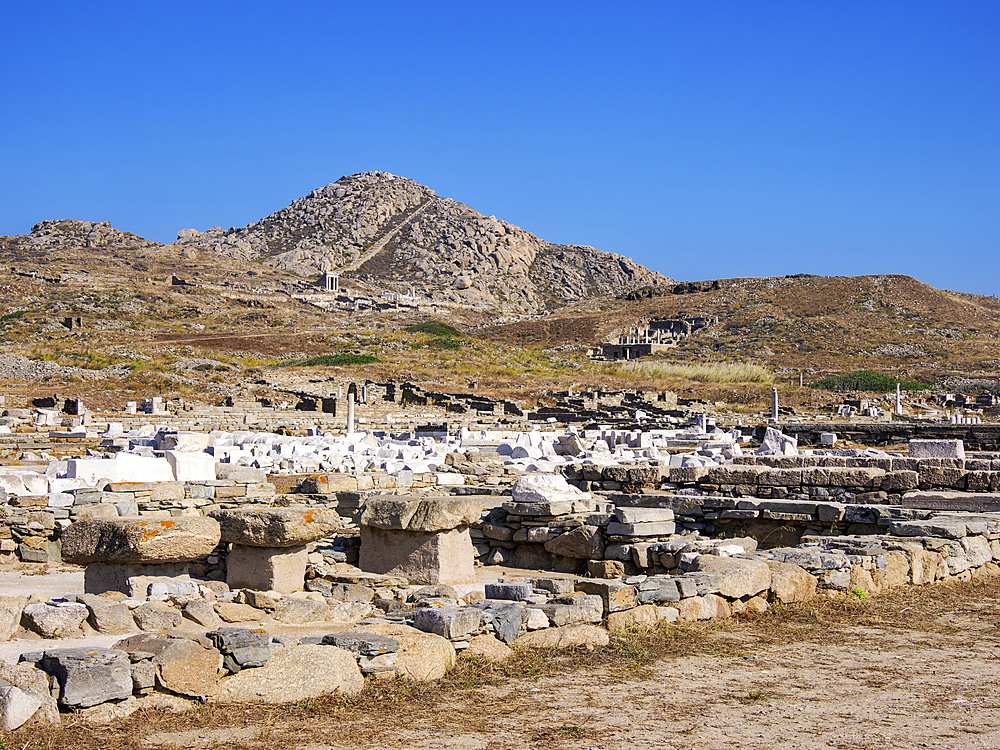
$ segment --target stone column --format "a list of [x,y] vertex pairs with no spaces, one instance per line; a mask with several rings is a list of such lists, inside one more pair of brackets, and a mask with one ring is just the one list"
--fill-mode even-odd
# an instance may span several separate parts
[[777,422],[779,418],[778,392],[776,387],[772,389],[771,414],[771,422]]
[[347,424],[346,433],[349,435],[353,435],[355,431],[355,402],[353,393],[348,393],[347,416]]
[[464,584],[477,582],[474,567],[475,555],[468,526],[479,519],[484,509],[484,501],[468,498],[436,497],[417,500],[400,497],[378,496],[366,499],[358,521],[361,534],[359,566],[363,571],[388,575],[396,575],[418,584]]

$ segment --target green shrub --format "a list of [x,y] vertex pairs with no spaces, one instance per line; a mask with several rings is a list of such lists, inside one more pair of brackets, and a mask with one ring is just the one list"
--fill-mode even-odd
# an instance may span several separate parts
[[5,314],[0,317],[0,321],[4,322],[19,319],[25,315],[27,311],[23,310],[19,310]]
[[276,363],[273,367],[297,367],[324,366],[328,367],[350,365],[361,365],[381,362],[380,358],[370,355],[347,353],[320,355],[304,359],[292,360]]
[[914,381],[904,380],[880,373],[868,370],[860,370],[843,375],[831,375],[808,385],[813,388],[838,392],[857,391],[866,391],[880,393],[886,393],[894,391],[898,382],[901,390],[909,391],[928,390],[931,386]]
[[439,337],[431,340],[428,344],[431,348],[451,350],[456,350],[461,348],[461,342],[455,338]]
[[407,326],[404,330],[411,333],[423,333],[440,338],[460,338],[462,334],[459,330],[449,324],[439,321],[431,320],[420,323]]

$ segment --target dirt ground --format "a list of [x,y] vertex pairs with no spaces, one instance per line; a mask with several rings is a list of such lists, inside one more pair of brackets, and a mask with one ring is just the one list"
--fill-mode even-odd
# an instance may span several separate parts
[[901,589],[875,599],[830,601],[783,607],[764,616],[630,634],[592,652],[562,653],[524,652],[502,667],[465,663],[436,685],[376,682],[352,699],[330,698],[279,707],[209,705],[180,715],[143,710],[114,725],[87,728],[70,718],[59,731],[25,730],[10,734],[4,748],[171,750],[193,748],[336,750],[351,748],[467,749],[548,748],[595,750],[775,748],[862,750],[881,748],[1000,748],[1000,629],[1000,581],[990,581]]

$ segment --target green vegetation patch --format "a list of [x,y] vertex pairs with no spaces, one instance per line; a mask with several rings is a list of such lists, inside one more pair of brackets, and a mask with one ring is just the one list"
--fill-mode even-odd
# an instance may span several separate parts
[[404,330],[411,333],[424,333],[439,338],[445,338],[454,339],[462,337],[462,333],[452,325],[439,321],[431,320],[420,323],[407,326]]
[[860,370],[843,375],[831,375],[808,385],[812,388],[838,392],[861,391],[883,393],[894,392],[898,383],[901,390],[910,391],[928,390],[932,386],[915,381],[905,380],[869,370]]
[[372,355],[345,353],[320,355],[304,359],[292,360],[276,363],[273,367],[299,367],[322,366],[326,367],[352,365],[362,365],[382,362],[379,358]]
[[17,310],[0,316],[0,321],[6,322],[19,319],[23,317],[27,312],[26,310]]

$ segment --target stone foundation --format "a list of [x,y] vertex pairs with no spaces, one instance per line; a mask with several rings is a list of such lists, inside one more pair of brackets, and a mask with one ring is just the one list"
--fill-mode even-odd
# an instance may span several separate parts
[[437,532],[418,532],[403,530],[390,530],[361,525],[361,545],[359,566],[363,571],[403,577],[412,583],[429,584],[464,584],[475,583],[477,579],[474,571],[475,553],[467,526]]

